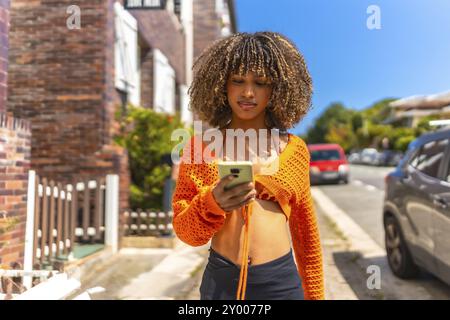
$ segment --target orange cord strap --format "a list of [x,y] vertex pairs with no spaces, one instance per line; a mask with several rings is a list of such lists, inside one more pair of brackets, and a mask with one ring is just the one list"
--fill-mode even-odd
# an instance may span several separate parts
[[240,277],[238,287],[237,296],[237,300],[245,300],[245,296],[247,284],[248,264],[248,260],[249,248],[248,244],[249,232],[249,228],[250,218],[252,210],[252,201],[244,207],[243,207],[241,211],[243,215],[245,223],[244,228],[244,240],[242,246],[242,260],[241,264]]

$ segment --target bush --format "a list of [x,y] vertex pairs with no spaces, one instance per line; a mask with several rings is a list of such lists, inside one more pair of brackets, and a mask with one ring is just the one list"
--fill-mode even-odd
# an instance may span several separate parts
[[174,116],[156,112],[150,109],[146,109],[139,107],[129,106],[125,114],[117,113],[115,118],[119,121],[121,129],[121,134],[115,137],[114,141],[128,150],[130,171],[131,171],[130,200],[130,206],[134,211],[136,208],[162,210],[163,192],[164,182],[170,174],[171,170],[168,164],[163,164],[162,159],[163,155],[170,153],[175,145],[179,142],[171,140],[171,134],[176,129],[184,127],[178,114]]

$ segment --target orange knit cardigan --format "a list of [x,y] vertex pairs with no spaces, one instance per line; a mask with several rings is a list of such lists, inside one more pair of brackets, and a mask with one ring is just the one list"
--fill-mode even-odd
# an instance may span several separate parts
[[[310,155],[305,142],[295,135],[289,134],[289,139],[285,148],[279,156],[279,169],[274,175],[264,175],[256,174],[254,179],[262,185],[267,193],[274,195],[283,211],[289,220],[289,225],[295,257],[299,274],[302,280],[302,285],[305,299],[310,300],[324,299],[324,290],[322,252],[317,222],[310,191],[309,169]],[[172,201],[174,215],[173,220],[173,229],[181,241],[193,246],[205,245],[224,224],[226,213],[216,202],[211,191],[219,180],[217,165],[217,161],[203,161],[197,164],[185,161],[190,154],[191,160],[200,158],[204,150],[204,145],[200,137],[193,137],[186,147],[190,145],[198,146],[190,149],[185,148],[179,170],[179,175]],[[248,262],[248,229],[251,219],[252,203],[241,209],[245,221],[243,251],[240,280],[236,299],[245,299]]]

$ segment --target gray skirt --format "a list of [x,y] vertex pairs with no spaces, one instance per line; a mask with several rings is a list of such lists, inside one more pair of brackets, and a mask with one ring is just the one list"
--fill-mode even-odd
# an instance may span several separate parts
[[[261,264],[248,266],[247,287],[245,297],[246,300],[304,300],[304,296],[301,282],[293,256],[292,249],[289,253],[274,260]],[[210,252],[207,265],[203,275],[200,290],[200,296],[201,300],[235,300],[238,287],[240,271],[240,267],[210,248]]]

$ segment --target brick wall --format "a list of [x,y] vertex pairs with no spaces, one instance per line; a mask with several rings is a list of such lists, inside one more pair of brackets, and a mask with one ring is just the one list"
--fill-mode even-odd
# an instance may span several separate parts
[[[6,114],[0,112],[0,265],[8,266],[12,262],[18,262],[23,263],[23,254],[25,233],[26,215],[26,202],[28,179],[28,172],[30,165],[30,143],[31,133],[30,124],[27,120],[18,119]],[[6,221],[3,217],[2,211],[7,213],[7,221],[16,220],[15,224],[11,224],[11,228],[6,229]]]
[[207,0],[198,0],[194,2],[193,10],[194,14],[194,61],[201,53],[201,52],[215,40],[221,38],[220,22],[215,11],[215,1]]
[[9,19],[9,14],[10,0],[0,0],[0,112],[6,112],[6,96],[7,80],[8,58],[8,51],[9,43],[8,39]]
[[23,263],[23,253],[25,233],[26,215],[26,201],[28,178],[28,172],[30,165],[30,145],[31,131],[29,121],[16,118],[6,112],[7,83],[8,63],[8,55],[9,41],[8,37],[9,25],[9,16],[10,0],[0,0],[0,265],[8,266],[13,262],[18,262]]
[[[114,113],[120,105],[120,98],[114,86],[114,19],[113,0],[61,0],[57,1],[39,0],[14,0],[11,5],[11,13],[8,95],[8,110],[16,116],[30,120],[32,125],[31,166],[39,175],[65,183],[80,179],[113,173],[120,174],[120,208],[121,212],[128,207],[128,158],[126,150],[113,145],[113,137],[119,127],[114,118]],[[78,5],[81,10],[81,30],[67,28],[66,21],[69,15],[65,12],[70,5]]]
[[11,5],[10,60],[8,98],[8,110],[16,116],[32,120],[32,167],[37,169],[39,174],[47,176],[70,176],[72,172],[79,171],[80,157],[86,157],[100,149],[103,142],[104,111],[103,106],[105,43],[104,31],[105,21],[105,8],[101,0],[83,1],[90,4],[81,7],[81,30],[69,30],[66,25],[66,8],[74,2],[70,0],[52,1],[35,1],[28,5],[28,0],[15,0]]
[[[194,62],[199,57],[203,50],[213,43],[213,42],[221,37],[220,22],[215,10],[215,1],[205,0],[198,0],[193,2],[194,25],[193,23],[194,31],[194,51],[193,56]],[[199,116],[194,112],[193,117],[194,121],[199,121]],[[205,124],[205,129],[209,127]]]
[[153,78],[154,80],[153,74],[154,70],[153,63],[153,51],[146,45],[142,44],[141,47],[141,103],[142,107],[147,108],[153,108],[153,93],[154,95],[153,86]]

